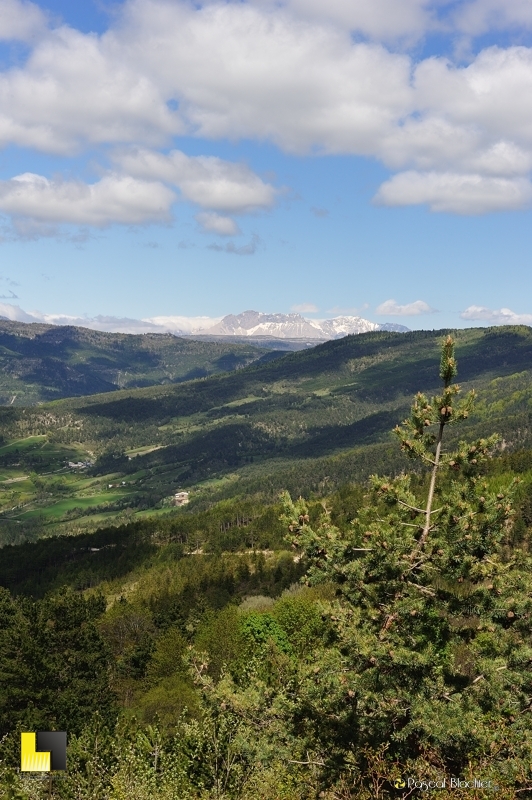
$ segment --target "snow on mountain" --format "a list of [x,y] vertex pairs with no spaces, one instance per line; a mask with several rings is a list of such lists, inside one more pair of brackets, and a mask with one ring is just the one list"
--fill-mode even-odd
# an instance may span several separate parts
[[251,337],[266,336],[284,339],[302,339],[327,340],[340,338],[347,335],[382,330],[391,330],[404,331],[409,330],[404,326],[389,324],[383,326],[356,316],[343,316],[326,320],[317,320],[305,318],[298,313],[284,314],[279,313],[269,314],[250,310],[237,315],[228,315],[215,325],[202,331],[203,334],[222,336],[246,336]]
[[319,321],[319,326],[324,334],[324,338],[331,339],[339,338],[351,334],[356,334],[379,330],[380,326],[367,320],[357,316],[342,316],[332,319]]
[[221,322],[205,331],[205,333],[216,335],[247,336],[269,336],[279,338],[324,338],[321,330],[315,322],[307,319],[296,313],[288,314],[269,314],[252,311],[247,311],[237,315],[228,315],[221,320]]
[[408,332],[410,329],[405,326],[395,323],[386,323],[379,325],[379,331],[398,332]]
[[18,306],[0,302],[0,320],[16,322],[77,326],[103,331],[135,334],[150,333],[172,333],[179,336],[209,335],[214,336],[259,337],[321,341],[340,338],[347,335],[381,330],[403,332],[409,330],[404,326],[392,323],[380,325],[356,316],[343,316],[324,320],[308,319],[297,313],[284,314],[280,313],[269,314],[250,310],[237,315],[228,315],[222,318],[202,316],[191,317],[181,316],[159,316],[141,319],[121,318],[112,316],[80,317],[75,315],[43,313],[39,311],[27,312]]

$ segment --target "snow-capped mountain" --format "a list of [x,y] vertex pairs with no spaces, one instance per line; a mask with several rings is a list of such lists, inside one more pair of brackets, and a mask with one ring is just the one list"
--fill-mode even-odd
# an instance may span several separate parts
[[222,318],[203,316],[188,317],[184,316],[161,316],[139,319],[109,316],[81,317],[69,314],[50,314],[37,311],[28,312],[17,306],[0,302],[0,321],[76,326],[102,331],[134,334],[153,333],[171,333],[178,336],[206,336],[267,337],[279,339],[323,341],[340,338],[347,335],[381,330],[402,332],[410,330],[404,326],[391,323],[380,325],[356,316],[345,316],[324,320],[308,319],[297,313],[285,314],[279,313],[269,314],[250,310],[237,315],[228,315]]
[[404,326],[392,324],[380,325],[356,316],[343,316],[332,319],[322,320],[308,319],[296,313],[286,314],[269,314],[250,310],[237,315],[228,315],[215,325],[200,332],[204,334],[220,336],[246,336],[251,337],[266,336],[284,339],[305,339],[324,340],[337,339],[347,335],[383,330],[390,330],[403,332],[409,330]]

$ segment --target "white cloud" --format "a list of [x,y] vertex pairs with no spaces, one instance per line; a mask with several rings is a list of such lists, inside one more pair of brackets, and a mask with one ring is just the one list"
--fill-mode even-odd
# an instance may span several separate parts
[[42,319],[38,319],[33,315],[26,312],[18,306],[5,303],[0,303],[0,317],[4,317],[11,321],[26,322],[31,322],[42,321]]
[[27,323],[41,323],[53,325],[70,325],[84,327],[95,330],[136,334],[145,333],[202,333],[220,321],[222,317],[199,316],[195,317],[175,316],[163,316],[141,319],[122,318],[102,315],[91,317],[52,313],[45,313],[38,311],[27,312],[18,306],[0,302],[0,317],[4,317],[12,321]]
[[260,7],[279,7],[286,8],[298,17],[335,23],[350,30],[359,32],[377,40],[391,40],[404,37],[411,39],[420,36],[432,23],[431,0],[401,0],[401,4],[394,0],[286,0],[280,3],[276,0],[254,0],[254,4]]
[[139,142],[160,144],[170,136],[184,132],[184,127],[178,116],[170,111],[158,85],[126,58],[114,36],[109,33],[99,38],[92,34],[84,34],[63,26],[41,38],[24,66],[11,69],[0,74],[0,144],[12,143],[53,153],[70,154],[88,143],[121,142]]
[[269,141],[293,153],[343,153],[375,157],[400,174],[383,185],[378,199],[395,204],[428,202],[433,210],[472,213],[524,207],[528,201],[528,177],[532,167],[532,105],[523,99],[532,95],[532,47],[486,48],[464,65],[434,56],[417,62],[406,54],[387,50],[381,43],[399,38],[408,41],[436,27],[450,34],[476,35],[490,29],[532,26],[531,0],[474,0],[457,4],[443,0],[279,0],[191,3],[186,0],[125,0],[107,33],[85,35],[66,26],[45,32],[39,7],[19,0],[0,0],[0,24],[0,37],[15,35],[8,26],[19,26],[21,38],[39,27],[40,33],[25,65],[0,72],[0,144],[12,143],[64,155],[94,144],[131,145],[138,149],[117,155],[122,170],[133,178],[174,184],[185,200],[225,216],[273,206],[276,190],[245,166],[209,156],[189,157],[177,150],[165,155],[144,149],[165,146],[177,135]]
[[291,311],[299,313],[314,313],[319,311],[319,308],[315,304],[311,303],[302,303],[291,306]]
[[376,314],[387,316],[412,316],[433,313],[437,313],[436,309],[431,308],[426,302],[419,300],[403,305],[398,304],[395,300],[389,299],[378,306],[376,310]]
[[194,317],[178,316],[157,316],[143,320],[144,322],[151,323],[169,332],[198,333],[204,332],[222,320],[224,317],[218,317],[198,316]]
[[[63,26],[38,43],[23,67],[4,72],[0,78],[0,142],[11,142],[53,152],[68,152],[87,143],[141,143],[158,145],[180,132],[209,137],[248,137],[272,140],[288,150],[303,152],[315,146],[330,152],[374,152],[375,142],[410,109],[410,61],[406,56],[389,53],[382,46],[352,42],[348,31],[320,24],[305,22],[274,8],[271,12],[242,3],[221,3],[195,8],[189,3],[164,0],[129,0],[113,28],[101,36],[83,34]],[[166,102],[175,100],[175,111]]]
[[44,33],[46,22],[45,16],[41,10],[36,4],[22,0],[0,0],[0,40],[11,40],[28,41],[40,34]]
[[532,6],[529,0],[474,0],[459,5],[452,16],[454,24],[458,30],[471,35],[479,35],[493,29],[524,28],[532,28]]
[[198,156],[190,157],[178,150],[173,150],[167,155],[144,149],[117,153],[113,159],[126,173],[138,178],[164,181],[173,184],[179,188],[184,198],[204,208],[231,213],[245,213],[258,209],[271,207],[275,200],[276,192],[273,186],[264,182],[245,164],[231,162],[213,156]]
[[519,209],[528,206],[532,199],[532,185],[527,178],[503,178],[487,177],[477,174],[470,175],[432,172],[426,173],[407,171],[396,175],[381,185],[375,199],[377,203],[392,206],[403,206],[417,204],[428,204],[432,211],[465,214],[479,214],[488,212]]
[[532,314],[519,314],[507,308],[503,308],[494,310],[481,306],[471,305],[460,314],[461,319],[467,320],[488,322],[494,325],[516,325],[520,324],[525,325],[532,326]]
[[240,234],[240,230],[237,224],[232,218],[218,214],[215,212],[202,212],[196,215],[196,219],[200,224],[204,231],[224,236],[230,236]]
[[522,99],[532,91],[532,50],[525,47],[491,47],[481,51],[466,67],[456,67],[445,58],[430,58],[423,61],[416,67],[414,79],[417,107],[427,116],[438,116],[462,127],[466,133],[472,125],[479,133],[478,144],[495,144],[501,141],[529,147],[532,142],[532,107]]
[[[12,216],[17,235],[24,238],[59,235],[57,225],[68,223],[101,227],[113,223],[138,224],[169,220],[171,206],[179,198],[166,183],[175,186],[180,190],[182,197],[204,208],[243,214],[268,208],[274,203],[276,195],[274,187],[264,182],[246,165],[211,157],[189,157],[176,149],[167,156],[150,150],[137,150],[116,154],[115,163],[123,172],[109,173],[93,184],[76,181],[51,180],[41,175],[26,173],[0,183],[0,211]],[[221,235],[234,235],[240,232],[238,225],[231,217],[212,210],[199,213],[196,218],[204,230]]]
[[113,174],[104,177],[94,185],[75,181],[51,181],[42,176],[31,173],[26,173],[6,181],[0,181],[0,211],[18,218],[27,218],[37,223],[68,223],[101,227],[113,223],[137,224],[168,220],[171,205],[175,198],[174,192],[159,182],[138,180],[130,177]]

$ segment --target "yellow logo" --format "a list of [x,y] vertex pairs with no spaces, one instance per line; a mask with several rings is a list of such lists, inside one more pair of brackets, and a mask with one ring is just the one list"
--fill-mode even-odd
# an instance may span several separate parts
[[21,772],[49,772],[53,770],[66,770],[66,748],[67,736],[66,732],[25,732],[21,733]]
[[51,756],[50,752],[36,752],[36,733],[31,733],[21,733],[21,771],[33,771],[48,772],[51,768]]
[[405,781],[399,778],[396,778],[394,782],[394,786],[396,789],[400,789],[405,787],[406,784]]

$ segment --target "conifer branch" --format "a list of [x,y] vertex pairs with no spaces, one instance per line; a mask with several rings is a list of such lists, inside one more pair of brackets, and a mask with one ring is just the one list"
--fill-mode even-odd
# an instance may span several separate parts
[[415,512],[425,514],[425,510],[413,506],[406,503],[405,502],[398,499],[397,502],[401,505]]
[[427,509],[421,509],[410,505],[401,500],[397,500],[398,504],[399,504],[409,509],[425,515],[428,513],[433,514],[437,513],[443,510],[443,507],[427,512]]
[[323,767],[326,765],[323,761],[318,762],[318,761],[309,760],[305,761],[293,760],[288,760],[288,764],[289,763],[304,765],[313,765]]
[[425,587],[410,581],[407,581],[408,585],[409,585],[419,590],[423,593],[428,595],[429,596],[433,597],[437,594],[435,592]]

